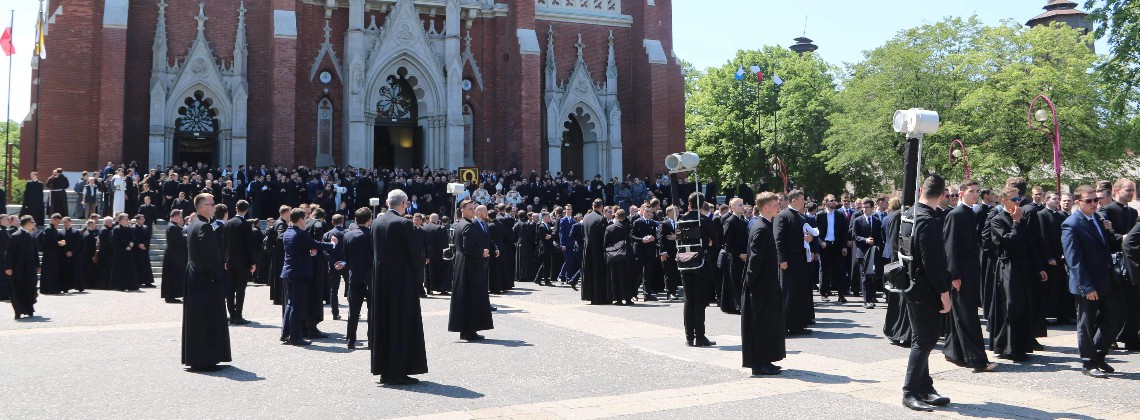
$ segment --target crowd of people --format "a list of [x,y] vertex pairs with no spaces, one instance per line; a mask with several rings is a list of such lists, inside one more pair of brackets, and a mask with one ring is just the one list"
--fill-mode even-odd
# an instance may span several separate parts
[[[886,301],[884,333],[892,343],[913,349],[903,404],[923,411],[950,401],[935,392],[923,361],[941,337],[947,360],[983,373],[996,369],[987,354],[1017,362],[1027,361],[1052,323],[1078,323],[1079,353],[1087,375],[1102,378],[1114,372],[1104,356],[1117,341],[1126,351],[1140,351],[1140,237],[1136,237],[1135,184],[1127,179],[1078,188],[1072,193],[1049,192],[1012,177],[996,192],[969,181],[947,187],[937,175],[926,180],[917,203],[906,210],[898,193],[867,197],[824,195],[818,203],[797,189],[782,195],[741,183],[729,188],[664,176],[582,180],[569,173],[523,175],[516,170],[487,172],[461,183],[458,171],[339,168],[210,168],[202,164],[140,171],[132,165],[108,165],[73,184],[57,169],[44,186],[33,172],[20,216],[0,217],[5,265],[0,294],[9,295],[18,318],[33,314],[36,290],[48,294],[88,289],[133,290],[154,285],[148,250],[155,220],[168,221],[160,297],[186,310],[183,362],[197,370],[230,360],[227,326],[249,323],[242,317],[247,283],[268,284],[272,303],[283,306],[282,342],[301,346],[326,335],[319,327],[329,306],[332,318],[340,319],[341,282],[348,301],[347,347],[356,349],[361,308],[368,302],[368,346],[372,351],[372,371],[388,384],[405,385],[427,370],[418,298],[433,294],[451,296],[449,330],[472,342],[484,338],[478,333],[494,328],[489,295],[505,293],[521,283],[574,288],[590,304],[632,305],[635,300],[683,299],[685,344],[699,348],[716,344],[706,337],[704,314],[708,305],[741,317],[743,365],[758,375],[779,375],[785,337],[810,334],[815,318],[813,290],[825,302],[844,304],[856,296],[867,311]],[[884,274],[901,255],[906,254],[913,285],[907,293],[884,293]],[[70,215],[66,192],[69,184],[79,196]],[[73,228],[70,216],[84,220],[84,227]],[[991,338],[985,341],[981,317]]]

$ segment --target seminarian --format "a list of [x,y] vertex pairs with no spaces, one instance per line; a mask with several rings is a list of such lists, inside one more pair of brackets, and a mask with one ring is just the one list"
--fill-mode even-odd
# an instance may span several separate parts
[[[369,320],[375,332],[370,326],[371,374],[381,376],[381,383],[393,385],[413,385],[419,381],[409,376],[428,373],[424,336],[419,298],[425,260],[421,243],[412,221],[403,218],[408,204],[408,197],[401,189],[391,190],[387,197],[388,211],[379,217],[372,225],[372,241],[374,256],[374,263]],[[486,297],[487,288],[484,281],[482,291]]]
[[224,293],[226,279],[223,258],[217,235],[210,221],[214,214],[215,204],[212,194],[199,194],[193,199],[197,214],[193,217],[186,234],[188,259],[183,310],[182,353],[182,364],[189,366],[191,371],[204,371],[217,370],[219,362],[231,362],[230,341],[227,323]]

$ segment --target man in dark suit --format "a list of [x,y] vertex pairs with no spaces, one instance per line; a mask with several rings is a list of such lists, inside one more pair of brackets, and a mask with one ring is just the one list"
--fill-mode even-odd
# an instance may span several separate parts
[[[629,230],[629,238],[634,247],[635,255],[625,262],[631,266],[631,270],[625,277],[633,276],[630,284],[631,290],[623,292],[622,296],[629,292],[635,297],[639,285],[644,286],[644,301],[658,301],[656,294],[659,290],[654,290],[654,286],[657,282],[653,277],[656,272],[655,268],[658,264],[658,258],[656,237],[658,224],[653,218],[648,204],[641,204],[640,209],[640,218],[633,222],[623,221],[623,228]],[[611,279],[610,283],[615,284],[621,282],[617,279]],[[619,296],[614,296],[614,301],[620,301]],[[609,226],[605,231],[610,232]],[[611,268],[610,273],[614,272]]]
[[849,234],[854,244],[854,269],[850,275],[860,278],[863,301],[865,309],[873,309],[877,301],[875,297],[876,291],[873,285],[875,276],[868,276],[867,272],[880,272],[878,265],[881,253],[871,251],[880,249],[883,243],[883,232],[881,220],[875,216],[875,207],[874,200],[867,198],[857,201],[863,212],[861,216],[853,218]]
[[246,216],[249,210],[249,202],[240,199],[235,206],[236,216],[225,222],[222,229],[224,245],[223,250],[225,254],[225,269],[227,274],[228,284],[226,300],[231,324],[236,325],[244,325],[251,322],[242,317],[246,289],[252,273],[256,271],[256,262],[257,248],[260,244],[253,241],[253,228],[246,220]]
[[834,195],[829,194],[824,197],[825,210],[816,214],[817,225],[820,235],[820,261],[822,272],[820,287],[820,294],[823,301],[828,301],[833,287],[837,289],[839,295],[838,300],[841,304],[847,302],[845,297],[848,292],[849,286],[843,279],[843,266],[848,254],[847,245],[847,236],[848,232],[846,210],[842,208],[837,208],[838,204]]
[[680,273],[676,264],[677,248],[676,226],[677,210],[677,206],[669,206],[666,210],[666,219],[661,222],[658,227],[657,237],[659,254],[666,288],[667,299],[672,299],[678,296],[678,287],[681,281]]
[[1069,269],[1069,289],[1078,301],[1077,322],[1078,348],[1085,375],[1096,378],[1105,378],[1115,370],[1105,362],[1105,356],[1118,334],[1122,322],[1120,310],[1124,309],[1120,286],[1113,281],[1111,253],[1118,250],[1117,242],[1095,214],[1098,200],[1091,186],[1083,186],[1076,189],[1075,196],[1079,210],[1063,222],[1061,230],[1061,242]]
[[[424,336],[419,298],[425,260],[419,234],[415,232],[413,222],[402,217],[407,210],[408,196],[401,189],[389,191],[387,198],[388,211],[375,220],[371,233],[372,237],[374,269],[372,281],[369,320],[371,326],[369,330],[371,357],[371,374],[381,376],[381,383],[393,385],[410,385],[420,381],[408,376],[428,373]],[[482,292],[485,297],[487,290],[484,282]]]
[[[355,349],[357,342],[357,333],[361,309],[364,301],[368,299],[368,291],[372,278],[374,263],[374,254],[371,235],[372,213],[369,208],[365,207],[357,210],[354,216],[356,227],[344,233],[343,250],[345,268],[349,273],[346,285],[348,294],[349,312],[347,331],[348,349]],[[369,326],[369,332],[373,327]]]
[[333,249],[324,252],[327,265],[327,275],[326,279],[328,284],[327,297],[334,320],[341,320],[339,306],[340,284],[347,274],[347,270],[345,270],[343,241],[346,230],[344,226],[344,215],[338,213],[332,215],[331,219],[333,226],[329,231],[324,233],[322,240],[326,242],[331,242],[331,237],[336,236],[338,240],[337,245]]
[[309,320],[308,311],[310,305],[308,301],[314,273],[312,257],[319,251],[332,249],[336,244],[337,238],[333,238],[333,242],[317,242],[303,227],[307,215],[303,208],[293,208],[289,215],[290,225],[283,235],[284,258],[282,272],[287,299],[283,322],[283,330],[281,341],[294,345],[302,346],[312,344],[301,336],[302,325]]
[[[705,309],[710,301],[709,293],[714,276],[713,271],[716,261],[716,254],[720,247],[718,240],[720,236],[711,218],[704,215],[701,210],[705,199],[699,192],[692,192],[688,198],[688,211],[678,219],[680,234],[690,238],[688,243],[699,241],[701,246],[694,257],[685,265],[690,268],[681,270],[681,278],[686,295],[683,307],[683,317],[686,334],[686,344],[691,347],[707,347],[717,344],[707,338],[705,332]],[[697,264],[703,264],[698,268],[693,268]]]
[[975,214],[972,208],[978,199],[978,185],[976,181],[969,181],[962,184],[958,189],[961,198],[958,204],[944,215],[943,234],[951,283],[952,323],[943,352],[948,360],[959,365],[972,367],[975,372],[986,372],[994,370],[998,365],[989,362],[985,352],[985,343],[977,313],[980,295],[979,291],[981,274],[980,243],[981,239],[977,236]]
[[209,220],[214,216],[215,203],[212,194],[198,194],[194,199],[196,214],[186,232],[188,259],[183,309],[182,354],[182,363],[190,367],[192,371],[216,370],[218,362],[231,362],[230,341],[223,302],[226,281],[223,257],[216,234]]
[[[1112,200],[1107,204],[1102,206],[1099,210],[1105,220],[1111,223],[1109,229],[1112,233],[1117,243],[1137,224],[1138,216],[1138,211],[1127,204],[1134,200],[1136,188],[1135,183],[1128,179],[1120,178],[1112,186]],[[1121,286],[1121,305],[1124,309],[1123,318],[1123,325],[1116,341],[1123,343],[1126,350],[1134,352],[1140,351],[1140,287],[1129,282]]]

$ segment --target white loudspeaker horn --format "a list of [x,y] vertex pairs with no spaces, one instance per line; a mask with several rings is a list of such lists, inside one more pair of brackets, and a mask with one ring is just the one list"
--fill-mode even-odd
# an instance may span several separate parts
[[673,173],[680,172],[685,172],[695,170],[699,163],[700,158],[696,153],[690,152],[685,152],[668,155],[665,160],[665,166],[668,171]]
[[918,135],[935,134],[938,130],[940,123],[940,118],[938,112],[917,108],[896,111],[893,117],[892,126],[894,130],[899,133],[904,133],[910,136]]
[[370,207],[378,207],[380,204],[380,199],[375,197],[369,199],[369,203]]
[[448,194],[456,195],[461,193],[465,188],[463,184],[457,183],[448,183],[446,190]]

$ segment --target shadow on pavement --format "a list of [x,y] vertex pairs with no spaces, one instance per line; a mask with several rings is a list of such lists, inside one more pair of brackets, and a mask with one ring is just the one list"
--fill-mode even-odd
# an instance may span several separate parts
[[863,383],[877,383],[880,381],[857,379],[853,379],[847,376],[816,372],[811,372],[789,369],[784,370],[785,376],[809,383],[828,384]]
[[29,317],[23,317],[15,322],[28,323],[38,323],[51,322],[51,317],[45,317],[38,315],[34,315]]
[[458,399],[476,399],[484,397],[484,394],[459,386],[441,384],[429,381],[422,381],[417,384],[408,386],[392,386],[381,384],[380,387],[416,393],[427,394]]
[[949,406],[938,408],[938,411],[952,411],[964,417],[1001,418],[1011,419],[1030,418],[1037,418],[1046,419],[1059,418],[1089,420],[1094,419],[1094,417],[1072,413],[1067,413],[1049,412],[1022,406],[1016,406],[1000,403],[988,402],[981,404],[972,404],[954,403],[952,402]]
[[267,378],[259,376],[256,373],[248,371],[232,365],[221,365],[219,370],[210,372],[195,372],[187,370],[187,372],[205,376],[209,376],[222,378],[240,382],[247,382],[262,381]]
[[525,341],[519,340],[486,339],[466,343],[476,344],[493,345],[512,348],[521,347],[533,347],[533,345]]

